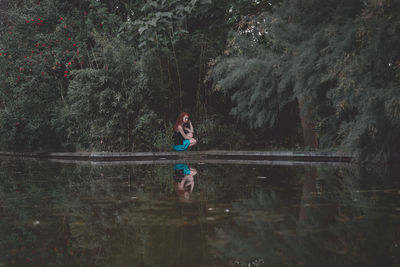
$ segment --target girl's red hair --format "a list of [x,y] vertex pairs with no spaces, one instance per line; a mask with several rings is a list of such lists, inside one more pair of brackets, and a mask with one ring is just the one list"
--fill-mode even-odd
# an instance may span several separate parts
[[189,116],[189,114],[185,112],[181,112],[176,121],[173,127],[173,129],[176,133],[178,130],[178,126],[183,124],[183,118],[186,116],[190,117]]

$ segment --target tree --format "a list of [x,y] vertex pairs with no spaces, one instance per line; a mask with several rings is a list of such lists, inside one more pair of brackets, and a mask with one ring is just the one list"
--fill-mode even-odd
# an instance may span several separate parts
[[[310,1],[285,1],[271,13],[262,14],[246,23],[247,28],[238,31],[232,38],[226,57],[218,59],[210,76],[217,90],[223,89],[236,104],[231,113],[243,121],[248,121],[251,127],[271,127],[276,124],[284,107],[297,101],[304,135],[305,145],[316,146],[318,133],[321,148],[338,146],[357,152],[360,157],[365,159],[368,155],[379,155],[379,160],[390,160],[395,156],[399,143],[393,137],[399,133],[397,111],[398,95],[395,91],[400,82],[395,74],[399,53],[394,44],[398,41],[398,35],[394,33],[398,27],[397,15],[398,5],[390,2],[372,2],[367,5],[360,1],[334,1],[323,2]],[[365,60],[371,58],[375,60],[373,65]]]
[[60,148],[61,138],[53,124],[59,106],[65,105],[64,99],[66,92],[68,74],[71,69],[80,68],[85,57],[80,53],[85,47],[84,43],[79,42],[82,35],[74,34],[80,26],[81,18],[77,14],[76,9],[72,9],[70,16],[66,17],[59,13],[59,8],[65,7],[65,3],[50,1],[26,1],[22,3],[7,2],[7,21],[0,25],[2,34],[0,42],[1,46],[1,93],[0,97],[2,105],[0,113],[2,126],[0,134],[3,148],[14,150],[55,149]]

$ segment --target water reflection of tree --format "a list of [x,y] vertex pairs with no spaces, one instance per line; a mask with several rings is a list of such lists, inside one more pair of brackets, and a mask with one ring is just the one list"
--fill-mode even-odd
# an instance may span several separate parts
[[[332,264],[353,263],[370,254],[378,259],[387,258],[386,264],[396,262],[393,243],[399,237],[395,227],[399,217],[387,215],[383,209],[387,205],[391,193],[363,192],[371,188],[383,186],[389,189],[393,182],[385,178],[390,172],[380,176],[381,170],[374,173],[344,168],[327,170],[320,168],[318,177],[308,174],[310,187],[304,187],[306,174],[303,168],[264,166],[202,165],[197,167],[199,172],[191,203],[178,203],[173,186],[174,182],[171,166],[142,166],[138,165],[106,166],[87,166],[56,164],[38,162],[0,161],[0,190],[1,214],[0,227],[0,264],[25,266],[28,260],[31,265],[62,265],[157,266],[209,264],[227,264],[225,259],[240,259],[242,263],[252,261],[259,265],[306,264],[311,265],[329,260]],[[212,256],[211,247],[222,257],[218,259]],[[381,242],[383,247],[376,249],[376,242]],[[384,226],[385,230],[380,232],[376,226]],[[264,175],[267,179],[255,179]]]
[[[109,168],[70,165],[52,165],[38,162],[2,161],[2,171],[0,175],[0,192],[3,215],[6,219],[0,222],[0,230],[3,237],[0,242],[0,263],[6,265],[18,265],[22,266],[28,262],[43,266],[60,261],[65,265],[84,265],[89,266],[101,262],[110,262],[122,260],[133,260],[134,264],[139,264],[144,261],[141,257],[149,230],[144,231],[144,224],[131,227],[120,227],[125,223],[123,219],[124,209],[132,204],[132,194],[149,205],[156,199],[157,195],[152,193],[153,198],[146,199],[148,183],[156,183],[160,191],[167,189],[163,186],[169,184],[158,179],[159,176],[168,177],[168,175],[159,175],[160,168],[154,170],[140,167],[131,167]],[[114,256],[122,253],[129,259],[120,259]],[[158,178],[150,179],[145,179],[153,176]]]
[[[398,192],[393,190],[394,182],[387,168],[376,170],[372,173],[361,168],[340,168],[322,169],[305,168],[301,190],[301,195],[293,194],[291,205],[298,208],[298,212],[293,212],[285,201],[285,196],[278,190],[270,190],[262,187],[254,189],[251,197],[234,202],[234,210],[238,213],[235,217],[233,224],[220,229],[215,247],[221,258],[232,258],[232,265],[255,266],[319,266],[323,265],[334,266],[386,266],[400,263],[399,252],[396,245],[400,241],[398,227],[400,220],[399,215],[394,213],[394,206],[389,211],[390,201]],[[378,190],[383,184],[387,190]]]
[[355,165],[350,168],[344,168],[323,173],[320,180],[321,190],[328,189],[323,195],[325,200],[330,203],[334,202],[336,209],[335,224],[330,225],[328,229],[330,234],[335,237],[336,246],[330,249],[341,255],[339,258],[355,265],[366,266],[387,266],[400,263],[399,250],[396,246],[400,239],[400,234],[398,226],[400,221],[399,215],[396,211],[396,201],[392,201],[397,198],[399,186],[398,176],[398,166],[374,166],[367,168]]
[[[50,164],[42,162],[28,161],[1,161],[0,190],[2,213],[5,219],[0,222],[0,232],[3,237],[0,242],[0,264],[22,266],[28,263],[43,266],[51,264],[93,266],[101,265],[118,266],[161,266],[176,265],[176,261],[185,262],[204,262],[207,257],[202,254],[197,254],[199,246],[206,250],[207,241],[200,236],[213,230],[198,231],[195,224],[205,207],[199,202],[191,203],[191,219],[182,210],[182,205],[176,205],[176,198],[173,187],[172,171],[170,166],[102,166]],[[177,236],[182,236],[181,240],[188,240],[182,248],[180,256],[173,250],[180,245],[172,243],[177,240]],[[200,245],[190,241],[194,239],[203,241]],[[211,178],[207,186],[213,187]],[[159,256],[153,255],[157,248]],[[200,180],[199,187],[204,188]]]

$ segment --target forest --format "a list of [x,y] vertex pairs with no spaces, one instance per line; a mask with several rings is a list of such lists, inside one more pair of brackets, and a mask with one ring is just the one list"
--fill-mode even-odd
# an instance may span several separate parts
[[400,0],[114,0],[1,0],[0,6],[0,151],[171,151],[172,125],[181,110],[190,113],[198,143],[195,149],[344,151],[353,153],[359,161],[382,162],[394,162],[400,159]]

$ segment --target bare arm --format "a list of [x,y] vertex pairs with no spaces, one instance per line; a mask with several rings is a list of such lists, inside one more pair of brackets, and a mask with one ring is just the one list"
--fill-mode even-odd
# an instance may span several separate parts
[[180,184],[183,189],[189,187],[190,185],[190,192],[192,193],[194,186],[194,179],[192,175],[190,173],[189,175],[185,175],[181,182],[181,184]]
[[190,120],[189,122],[190,128],[190,132],[193,133],[194,133],[193,125],[192,124]]
[[190,133],[194,133],[193,125],[192,124],[190,120],[189,123],[190,128],[184,127],[183,129],[188,132]]
[[193,192],[194,184],[194,180],[192,175],[190,181],[189,179],[190,183],[189,181],[190,189],[191,194]]
[[178,130],[184,138],[185,139],[190,139],[190,137],[184,133],[182,126],[178,126]]

